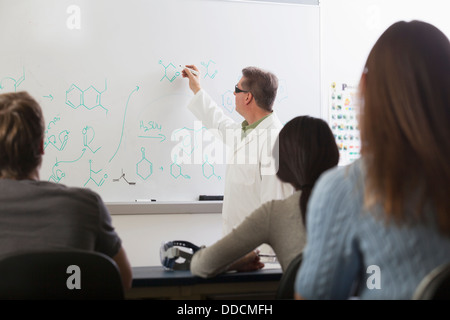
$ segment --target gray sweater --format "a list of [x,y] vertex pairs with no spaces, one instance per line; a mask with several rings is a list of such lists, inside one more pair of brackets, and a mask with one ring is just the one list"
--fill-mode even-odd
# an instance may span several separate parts
[[190,268],[192,274],[205,278],[212,277],[217,275],[226,271],[229,265],[260,245],[264,243],[272,247],[283,270],[285,270],[294,257],[298,255],[304,248],[306,241],[306,234],[302,219],[299,204],[300,190],[286,199],[280,200],[274,200],[267,202],[247,216],[244,221],[224,237],[211,246],[204,248],[195,253],[192,259]]

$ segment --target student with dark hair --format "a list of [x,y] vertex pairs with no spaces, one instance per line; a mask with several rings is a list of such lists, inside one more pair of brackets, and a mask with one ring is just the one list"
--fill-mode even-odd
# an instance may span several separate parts
[[26,92],[0,93],[0,257],[20,250],[63,249],[76,249],[100,252],[112,258],[118,265],[125,289],[130,289],[132,280],[132,271],[126,254],[119,237],[111,224],[111,218],[107,209],[99,195],[90,190],[81,188],[70,188],[63,185],[39,180],[39,171],[44,151],[44,138],[45,126],[41,106]]
[[201,249],[194,254],[190,266],[192,274],[207,278],[230,270],[245,271],[256,270],[265,266],[260,262],[257,252],[251,250],[264,243],[269,244],[273,249],[283,270],[285,270],[294,257],[301,253],[305,244],[306,236],[302,213],[306,208],[311,188],[322,173],[338,164],[339,152],[333,135],[327,123],[321,119],[305,116],[301,116],[293,119],[286,124],[280,132],[277,141],[279,145],[278,165],[279,169],[277,175],[280,180],[293,186],[296,192],[286,199],[269,201],[248,215],[241,224],[237,226],[227,235],[211,246]]
[[364,299],[411,299],[420,281],[433,269],[442,264],[450,262],[450,85],[450,43],[448,38],[434,26],[420,21],[401,21],[393,24],[381,35],[370,52],[361,77],[359,90],[361,99],[359,120],[362,146],[360,159],[346,167],[330,170],[321,177],[312,193],[307,212],[308,241],[297,277],[295,289],[297,299],[345,299],[354,296]]

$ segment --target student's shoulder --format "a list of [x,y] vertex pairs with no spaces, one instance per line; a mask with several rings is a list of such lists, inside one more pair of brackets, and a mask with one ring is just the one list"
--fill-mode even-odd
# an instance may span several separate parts
[[293,211],[293,209],[299,209],[299,200],[301,195],[301,191],[297,191],[283,199],[278,199],[270,200],[261,206],[268,215],[274,214],[278,216],[281,214],[285,214],[290,215]]
[[100,195],[96,192],[88,188],[77,187],[64,185],[46,181],[40,181],[39,183],[41,187],[47,189],[50,193],[55,194],[65,195],[69,196],[73,198],[79,198],[82,200],[89,200],[97,202],[101,200]]
[[362,163],[361,160],[356,160],[356,161],[348,165],[336,167],[328,170],[323,173],[317,181],[315,189],[319,189],[326,193],[333,194],[345,193],[346,192],[353,189],[362,179],[361,170]]

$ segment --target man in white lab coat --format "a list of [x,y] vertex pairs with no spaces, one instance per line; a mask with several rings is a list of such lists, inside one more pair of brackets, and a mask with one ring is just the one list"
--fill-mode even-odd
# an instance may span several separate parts
[[[239,124],[225,114],[201,87],[199,80],[199,69],[194,65],[187,65],[182,73],[183,77],[188,78],[190,88],[195,95],[189,103],[188,108],[203,124],[207,129],[212,129],[229,148],[229,153],[226,168],[224,197],[222,214],[223,220],[223,235],[228,233],[251,213],[265,202],[276,199],[282,199],[292,194],[294,190],[289,184],[283,183],[277,178],[273,150],[277,137],[282,125],[272,108],[278,88],[278,79],[274,74],[256,67],[247,67],[242,70],[242,76],[235,88],[236,111],[246,120]],[[260,248],[261,253],[271,254],[271,248],[266,245]]]

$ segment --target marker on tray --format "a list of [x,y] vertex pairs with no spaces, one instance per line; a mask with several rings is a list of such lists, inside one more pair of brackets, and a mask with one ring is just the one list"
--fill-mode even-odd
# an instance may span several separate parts
[[156,199],[136,199],[135,202],[156,202]]
[[223,201],[224,196],[222,195],[199,195],[199,201]]

